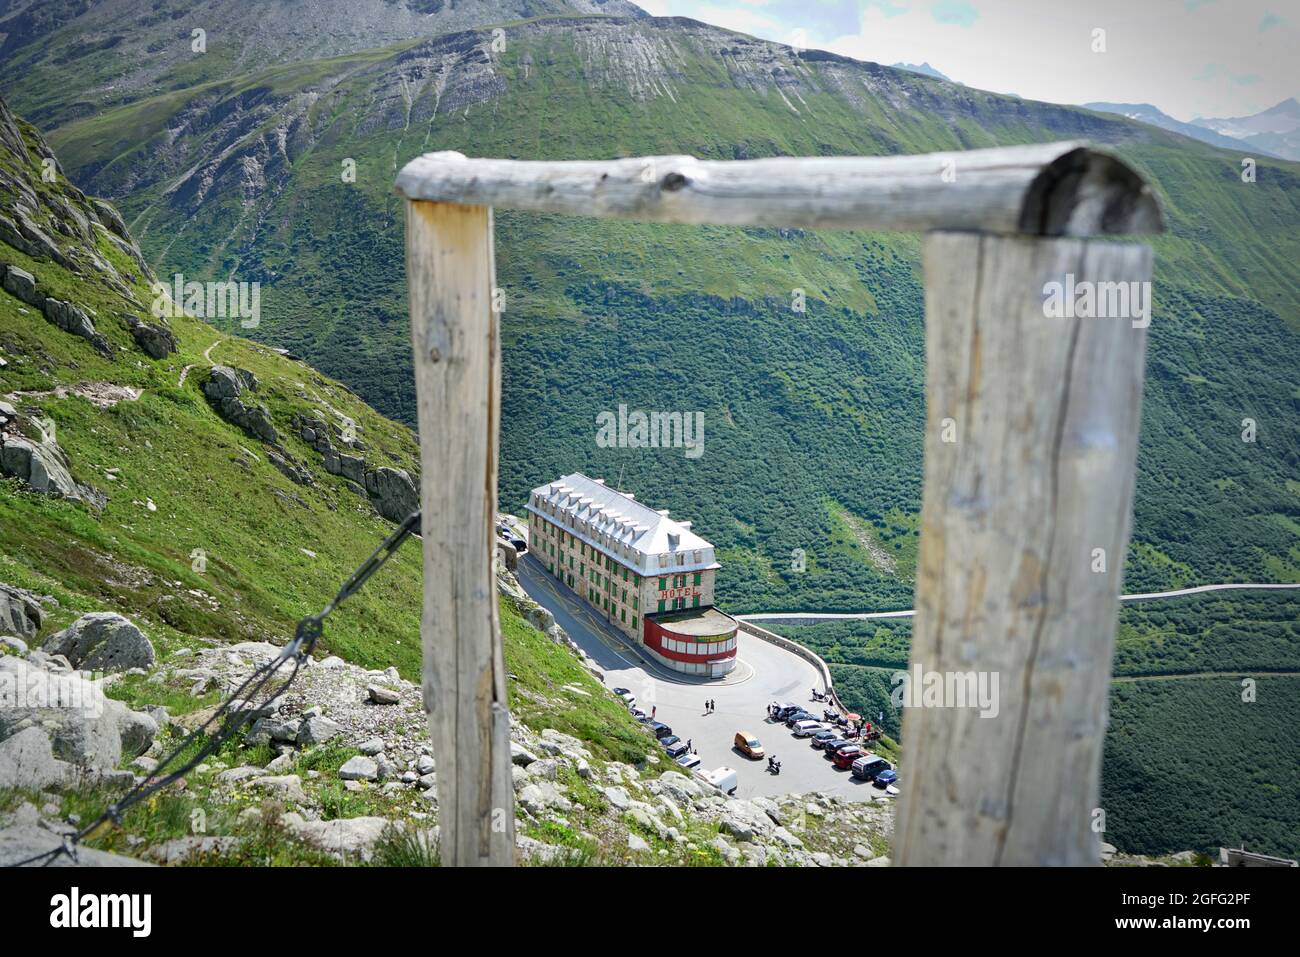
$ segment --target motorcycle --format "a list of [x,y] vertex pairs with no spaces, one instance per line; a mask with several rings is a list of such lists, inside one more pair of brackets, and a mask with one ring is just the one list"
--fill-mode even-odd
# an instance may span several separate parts
[[781,766],[780,762],[770,756],[766,770],[774,775],[779,775],[780,773]]

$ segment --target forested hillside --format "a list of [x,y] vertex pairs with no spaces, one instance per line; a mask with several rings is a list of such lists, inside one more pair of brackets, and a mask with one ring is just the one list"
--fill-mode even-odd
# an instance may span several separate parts
[[[1102,807],[1107,811],[1107,840],[1138,853],[1163,853],[1188,847],[1214,854],[1218,846],[1233,845],[1294,858],[1300,851],[1300,742],[1291,730],[1300,725],[1300,596],[1287,590],[1209,594],[1121,606],[1102,780]],[[890,703],[893,673],[907,668],[911,627],[910,618],[781,627],[782,632],[812,647],[827,660],[844,703],[882,722],[889,734],[899,734],[902,715]]]
[[[266,286],[259,338],[300,352],[390,415],[412,422],[413,396],[407,344],[400,203],[390,190],[399,165],[426,149],[543,159],[685,152],[707,157],[911,152],[1081,137],[1112,145],[1157,185],[1171,231],[1156,240],[1157,278],[1130,587],[1145,589],[1216,580],[1295,580],[1300,573],[1295,402],[1300,390],[1295,287],[1295,164],[1263,161],[1255,183],[1242,183],[1237,156],[1112,116],[988,94],[909,72],[786,48],[680,19],[559,18],[508,25],[503,46],[485,29],[244,74],[228,73],[61,125],[53,135],[76,181],[119,199],[151,260],[161,272],[257,279]],[[655,226],[503,213],[499,221],[498,275],[507,297],[502,502],[515,507],[536,483],[575,468],[605,476],[692,520],[723,549],[722,597],[733,610],[887,608],[909,605],[919,492],[923,367],[918,243],[913,237]],[[704,413],[705,452],[690,460],[680,450],[602,449],[595,442],[595,415],[619,407]],[[19,100],[40,100],[30,79],[19,85]],[[1242,442],[1245,418],[1256,422],[1256,442]],[[804,550],[806,572],[794,572],[793,550]]]

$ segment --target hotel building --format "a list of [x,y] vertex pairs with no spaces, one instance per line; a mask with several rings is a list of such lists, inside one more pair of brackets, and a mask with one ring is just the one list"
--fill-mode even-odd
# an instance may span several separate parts
[[713,606],[715,577],[719,567],[713,546],[693,532],[689,521],[672,520],[666,510],[653,510],[630,494],[607,487],[603,480],[574,473],[532,490],[528,504],[531,555],[610,623],[666,666],[683,673],[714,677],[731,672],[736,660],[737,621]]

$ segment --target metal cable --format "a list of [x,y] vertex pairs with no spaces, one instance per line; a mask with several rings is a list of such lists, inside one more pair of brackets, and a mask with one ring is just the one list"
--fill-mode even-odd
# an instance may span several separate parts
[[[322,635],[324,619],[361,588],[393,555],[400,545],[420,527],[421,512],[417,511],[407,517],[345,581],[333,599],[318,614],[305,617],[298,622],[294,636],[275,658],[256,669],[226,699],[206,721],[184,738],[179,745],[121,799],[110,804],[100,816],[73,835],[65,835],[60,846],[7,866],[48,866],[64,854],[77,861],[77,848],[81,841],[109,822],[120,825],[122,814],[136,804],[180,779],[229,740],[247,723],[288,690]],[[221,729],[181,766],[161,777],[161,772],[202,736],[224,713],[225,719]],[[250,703],[287,661],[292,661],[292,670],[282,684],[260,704],[250,707]],[[231,712],[230,705],[238,700],[244,706]]]

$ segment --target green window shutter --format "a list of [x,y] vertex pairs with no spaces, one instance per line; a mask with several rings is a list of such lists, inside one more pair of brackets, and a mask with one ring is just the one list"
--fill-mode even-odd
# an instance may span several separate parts
[[700,598],[697,596],[693,598],[692,607],[699,607],[700,603]]
[[659,581],[659,589],[663,590],[667,588],[667,578],[661,577]]
[[665,610],[666,603],[663,599],[658,602],[658,608],[657,610],[661,612]]
[[694,576],[694,584],[699,586],[702,582],[702,574],[697,572]]

